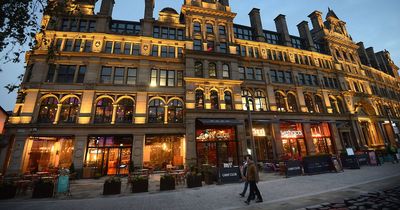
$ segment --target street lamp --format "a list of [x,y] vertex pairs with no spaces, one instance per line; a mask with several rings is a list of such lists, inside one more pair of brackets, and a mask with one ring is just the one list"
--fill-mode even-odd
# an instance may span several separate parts
[[257,165],[257,156],[256,152],[254,139],[253,132],[252,119],[252,115],[251,113],[249,101],[248,94],[246,94],[246,104],[248,115],[248,122],[250,133],[251,143],[251,147],[253,159],[255,164]]

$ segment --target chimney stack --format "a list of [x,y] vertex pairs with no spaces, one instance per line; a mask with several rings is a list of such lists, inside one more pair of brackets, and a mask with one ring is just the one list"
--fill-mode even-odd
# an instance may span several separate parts
[[153,20],[154,16],[153,18],[154,9],[155,5],[154,0],[145,0],[145,10],[144,19],[147,20]]
[[102,0],[101,6],[99,14],[102,15],[108,16],[112,17],[113,9],[115,2],[114,0]]
[[377,69],[381,69],[378,62],[376,55],[375,55],[373,47],[370,47],[366,49],[366,52],[371,64],[371,66]]
[[274,19],[275,21],[276,29],[279,34],[280,34],[283,45],[288,46],[292,46],[291,41],[291,40],[288,29],[285,15],[280,14]]
[[297,25],[300,37],[304,40],[305,48],[312,51],[316,51],[315,47],[314,46],[314,42],[310,31],[309,26],[307,21],[303,21]]
[[324,25],[322,17],[322,13],[319,11],[315,11],[308,16],[310,19],[312,23],[313,27],[312,31],[315,32],[316,32],[322,29],[323,27],[324,29]]
[[366,50],[363,42],[360,42],[356,44],[359,46],[358,50],[357,50],[362,64],[363,64],[367,66],[371,66],[371,63]]
[[225,6],[229,6],[229,0],[220,0],[219,2],[223,5]]
[[253,8],[249,14],[251,24],[254,34],[253,34],[256,40],[265,42],[265,37],[264,35],[262,23],[260,13],[260,9],[256,8]]

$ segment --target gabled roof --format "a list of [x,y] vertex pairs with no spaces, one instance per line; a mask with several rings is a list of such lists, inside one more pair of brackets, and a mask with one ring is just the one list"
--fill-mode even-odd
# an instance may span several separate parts
[[335,18],[339,20],[338,16],[335,14],[335,12],[328,7],[328,12],[326,18],[327,20],[330,16],[331,17]]

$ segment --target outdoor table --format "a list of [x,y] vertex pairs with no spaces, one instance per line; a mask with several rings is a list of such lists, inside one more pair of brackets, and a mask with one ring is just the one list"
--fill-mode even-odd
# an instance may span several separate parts
[[27,180],[19,180],[15,182],[17,189],[17,194],[21,193],[21,191],[24,196],[29,186],[32,182],[33,181]]

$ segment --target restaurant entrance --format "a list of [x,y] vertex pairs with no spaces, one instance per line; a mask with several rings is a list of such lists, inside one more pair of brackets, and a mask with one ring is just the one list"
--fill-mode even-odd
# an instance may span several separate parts
[[307,150],[305,141],[303,133],[302,124],[300,123],[281,123],[280,128],[281,135],[284,152],[284,155],[289,159],[301,159],[301,157],[303,157],[307,155]]

